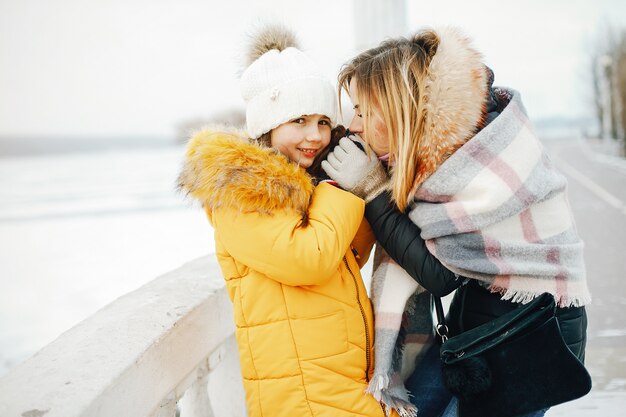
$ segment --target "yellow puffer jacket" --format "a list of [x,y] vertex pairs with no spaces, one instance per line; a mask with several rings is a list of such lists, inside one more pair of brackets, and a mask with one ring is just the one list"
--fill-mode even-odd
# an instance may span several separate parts
[[248,410],[250,417],[351,416],[385,416],[381,406],[374,398],[364,392],[373,368],[373,313],[359,270],[369,255],[375,238],[363,218],[364,201],[325,182],[315,188],[306,172],[271,149],[259,147],[232,133],[204,131],[196,135],[189,144],[184,168],[180,178],[181,188],[203,203],[215,231],[216,252],[234,308],[237,338]]

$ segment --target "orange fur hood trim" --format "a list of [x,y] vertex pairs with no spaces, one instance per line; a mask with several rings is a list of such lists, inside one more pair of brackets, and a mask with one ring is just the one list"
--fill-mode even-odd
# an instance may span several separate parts
[[482,55],[472,47],[471,42],[460,30],[453,28],[442,28],[435,30],[440,39],[437,50],[430,63],[425,86],[421,93],[420,101],[425,104],[425,125],[418,151],[419,167],[412,189],[413,196],[419,187],[447,158],[472,137],[483,123],[488,91],[488,78]]
[[178,180],[179,188],[202,203],[204,207],[211,210],[221,207],[233,208],[242,212],[257,212],[271,214],[276,210],[291,209],[301,213],[305,218],[314,188],[311,177],[302,169],[271,148],[264,147],[252,142],[241,133],[206,129],[196,133],[188,143],[183,168]]

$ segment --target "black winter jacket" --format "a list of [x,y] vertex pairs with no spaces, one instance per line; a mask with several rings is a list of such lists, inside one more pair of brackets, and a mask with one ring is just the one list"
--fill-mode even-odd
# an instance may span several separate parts
[[[445,296],[458,288],[452,300],[447,319],[451,335],[454,335],[490,321],[519,306],[519,304],[503,300],[499,294],[492,293],[472,279],[467,279],[452,272],[442,265],[440,261],[429,252],[422,237],[420,228],[412,222],[408,216],[400,211],[392,201],[390,193],[385,191],[366,205],[365,215],[380,245],[384,248],[391,258],[407,271],[419,284],[436,296]],[[584,307],[557,308],[557,317],[564,340],[571,350],[580,360],[584,361],[586,338],[587,319]]]
[[425,245],[425,241],[420,236],[421,232],[420,228],[412,222],[408,216],[400,212],[393,202],[389,192],[384,192],[367,204],[365,210],[365,216],[370,224],[378,242],[382,246],[392,259],[405,269],[419,284],[436,296],[442,297],[449,294],[462,284],[463,278],[444,267],[437,258],[431,255]]

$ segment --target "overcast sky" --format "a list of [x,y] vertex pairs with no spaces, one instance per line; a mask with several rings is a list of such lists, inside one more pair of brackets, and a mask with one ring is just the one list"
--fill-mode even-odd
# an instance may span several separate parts
[[[221,110],[242,105],[236,76],[246,31],[260,20],[276,19],[291,26],[299,35],[303,48],[322,64],[326,74],[334,80],[340,65],[356,53],[355,25],[353,0],[284,1],[202,0],[0,0],[0,138],[27,137],[55,138],[76,137],[110,138],[115,137],[174,137],[176,123],[198,117],[205,117]],[[588,80],[589,54],[598,31],[608,23],[626,29],[626,0],[535,0],[519,1],[473,0],[425,1],[407,0],[407,22],[410,32],[424,26],[458,25],[469,34],[496,74],[496,83],[519,89],[533,120],[556,116],[586,117],[590,114]]]

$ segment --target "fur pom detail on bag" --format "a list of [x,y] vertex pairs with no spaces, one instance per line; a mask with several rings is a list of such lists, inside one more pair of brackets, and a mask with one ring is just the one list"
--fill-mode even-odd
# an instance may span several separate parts
[[300,49],[297,39],[294,33],[284,26],[279,24],[272,24],[263,27],[250,35],[249,43],[245,55],[246,59],[245,64],[246,68],[264,54],[271,50],[275,50],[282,51],[290,47],[292,47]]
[[465,395],[474,395],[488,390],[492,384],[492,379],[489,365],[485,359],[480,357],[473,357],[452,365],[444,365],[442,369],[444,382],[449,391],[455,395],[461,397]]

